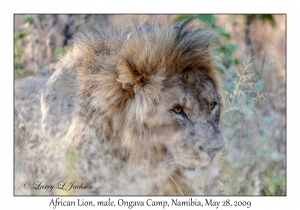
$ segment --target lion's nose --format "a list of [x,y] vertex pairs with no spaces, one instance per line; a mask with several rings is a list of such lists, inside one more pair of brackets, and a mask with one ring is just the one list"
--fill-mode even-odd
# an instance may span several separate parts
[[201,146],[199,146],[198,148],[202,153],[203,151],[207,152],[207,153],[211,159],[211,161],[212,161],[218,151],[220,151],[224,149],[224,146],[220,146],[219,148],[207,148],[205,149]]
[[222,146],[218,148],[208,148],[207,151],[208,155],[210,156],[211,160],[212,161],[218,151],[222,150],[224,147],[225,146]]

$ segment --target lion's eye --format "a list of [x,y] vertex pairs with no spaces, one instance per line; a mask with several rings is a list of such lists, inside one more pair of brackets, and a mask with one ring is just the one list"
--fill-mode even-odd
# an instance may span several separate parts
[[212,111],[214,109],[217,104],[217,102],[212,102],[211,104],[210,102],[209,109]]
[[183,111],[182,107],[178,106],[176,106],[173,110],[174,112],[178,114],[182,112]]

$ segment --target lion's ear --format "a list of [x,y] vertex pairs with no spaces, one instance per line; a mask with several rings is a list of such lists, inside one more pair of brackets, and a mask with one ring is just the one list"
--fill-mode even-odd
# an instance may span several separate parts
[[130,65],[125,59],[121,59],[118,63],[116,69],[118,76],[117,81],[121,83],[122,84],[122,88],[129,93],[130,97],[134,97],[134,93],[133,86],[137,84],[142,76],[138,75],[138,72],[135,72]]

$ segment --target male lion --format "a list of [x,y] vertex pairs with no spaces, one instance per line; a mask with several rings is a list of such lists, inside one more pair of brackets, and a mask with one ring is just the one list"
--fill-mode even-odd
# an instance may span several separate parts
[[[82,150],[88,145],[94,145],[84,151],[88,153],[100,144],[99,148],[107,147],[104,153],[112,160],[118,159],[124,163],[139,166],[141,171],[145,171],[152,180],[149,191],[138,193],[145,194],[189,194],[195,180],[205,177],[212,179],[217,176],[219,168],[225,157],[225,144],[218,125],[222,104],[221,90],[218,84],[218,77],[215,71],[214,40],[215,34],[211,29],[188,25],[189,21],[182,21],[168,26],[157,23],[145,23],[121,30],[114,28],[99,28],[77,34],[71,46],[64,56],[46,72],[20,80],[15,81],[15,101],[16,131],[25,130],[31,140],[32,148],[38,147],[42,154],[50,151],[43,145],[55,139],[60,148]],[[21,144],[20,134],[16,133],[16,144]],[[38,122],[36,126],[31,126],[33,121]],[[92,174],[95,180],[98,174]],[[92,159],[87,162],[92,165]],[[101,165],[97,170],[102,170]]]

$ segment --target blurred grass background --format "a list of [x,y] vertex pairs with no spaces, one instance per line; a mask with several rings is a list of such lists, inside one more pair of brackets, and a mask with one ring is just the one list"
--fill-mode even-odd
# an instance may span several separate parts
[[[159,17],[162,22],[172,22],[191,17],[196,24],[208,24],[220,33],[217,42],[220,47],[219,53],[221,61],[217,68],[221,74],[226,104],[221,125],[221,129],[226,139],[227,155],[225,163],[218,181],[218,186],[221,195],[286,195],[286,189],[286,15],[250,15],[152,15],[90,15],[15,15],[14,20],[15,27],[14,36],[14,77],[31,75],[43,71],[45,67],[53,62],[68,49],[72,36],[78,31],[99,25],[123,27],[132,24],[132,20],[139,21]],[[22,166],[15,173],[15,184],[17,194],[27,193],[18,184],[28,176],[28,172],[22,174]],[[65,154],[66,168],[70,168],[74,162],[78,161],[78,155],[74,158],[69,158],[72,152]],[[68,170],[65,176],[70,177],[77,177]],[[31,174],[32,180],[40,176],[36,174]],[[116,193],[122,194],[119,188]],[[30,194],[36,194],[41,193],[37,191]]]

